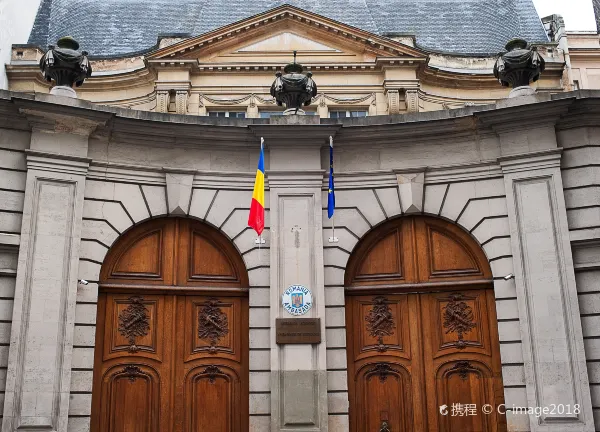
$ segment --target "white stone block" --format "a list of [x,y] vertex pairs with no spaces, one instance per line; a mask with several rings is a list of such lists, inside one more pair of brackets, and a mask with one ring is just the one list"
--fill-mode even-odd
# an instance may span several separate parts
[[119,203],[114,202],[98,201],[84,200],[83,217],[93,219],[98,219],[106,221],[121,233],[127,230],[127,229],[134,224],[125,211],[124,207]]
[[180,216],[184,216],[188,214],[191,200],[192,186],[194,175],[192,174],[175,173],[167,172],[166,175],[166,184],[168,212],[170,214]]
[[469,231],[479,223],[484,217],[495,216],[500,216],[507,215],[506,198],[492,198],[490,199],[479,199],[470,201],[457,221],[458,224]]
[[505,388],[504,390],[505,398],[505,402],[506,406],[510,407],[514,405],[518,407],[528,407],[529,405],[527,401],[527,393],[525,387],[517,387],[513,388]]
[[212,205],[209,209],[205,219],[208,222],[218,227],[222,225],[223,223],[230,215],[235,208],[249,208],[252,196],[252,191],[243,191],[219,190],[212,203]]
[[518,308],[518,304],[516,299],[509,299],[505,300],[496,300],[496,306],[497,318],[502,320],[507,319],[519,319]]
[[251,307],[249,311],[249,316],[250,328],[270,327],[270,319],[268,309],[262,308],[253,308]]
[[86,240],[82,240],[80,243],[80,258],[84,258],[98,262],[103,262],[105,257],[108,250],[105,246],[98,243],[98,242]]
[[89,432],[90,428],[90,417],[69,417],[68,419],[67,432]]
[[522,386],[526,385],[525,378],[524,366],[520,365],[506,365],[502,367],[502,374],[503,384],[506,386]]
[[334,308],[328,307],[325,311],[325,321],[327,327],[341,327],[345,326],[345,307]]
[[72,369],[92,369],[94,364],[94,348],[73,348]]
[[[334,266],[345,268],[350,255],[345,251],[341,249],[333,247],[325,247],[323,250],[323,259],[325,265]],[[324,245],[327,246],[327,244]]]
[[530,432],[530,423],[529,416],[522,414],[515,414],[510,411],[506,411],[507,425],[507,430],[513,432]]
[[589,382],[595,384],[600,384],[600,362],[590,361],[587,362],[587,367]]
[[91,394],[70,394],[70,400],[68,414],[71,415],[91,415]]
[[456,220],[470,198],[474,198],[476,196],[475,187],[475,182],[463,182],[459,183],[451,183],[442,208],[441,215],[451,220]]
[[580,308],[580,313],[583,314],[600,313],[600,294],[585,294],[581,294],[578,296],[578,300]]
[[343,328],[341,329],[326,329],[326,340],[328,348],[332,347],[336,347],[345,348],[346,346],[346,332]]
[[348,393],[346,392],[337,392],[333,393],[328,393],[327,397],[328,399],[328,413],[347,413],[349,408]]
[[0,346],[0,367],[5,368],[8,366],[8,362],[9,348],[8,346]]
[[424,182],[424,172],[420,172],[416,173],[399,173],[396,175],[398,183],[398,191],[400,199],[400,204],[403,212],[407,214],[417,213],[421,213],[423,210]]
[[0,169],[0,189],[9,189],[19,191],[25,191],[26,172],[4,170]]
[[600,270],[591,270],[587,271],[583,271],[575,273],[576,281],[577,288],[578,292],[600,291]]
[[345,349],[328,349],[327,352],[327,370],[334,369],[347,369],[347,355]]
[[438,215],[447,189],[449,185],[447,184],[437,184],[435,185],[426,185],[424,191],[425,198],[424,201],[424,212],[428,214]]
[[[363,216],[355,209],[337,208],[335,212],[335,226],[344,227],[353,233],[355,237],[361,238],[367,232],[372,228],[370,226]],[[327,220],[327,210],[324,210],[322,214],[323,221]],[[337,195],[336,197],[336,207],[337,205]],[[339,237],[337,234],[337,227],[336,230],[336,236]],[[325,223],[325,224],[330,226],[329,224]]]
[[4,212],[0,210],[0,225],[3,231],[11,233],[20,233],[22,224],[22,215],[17,213],[10,213]]
[[125,207],[132,218],[137,223],[150,217],[148,210],[142,196],[140,189],[138,185],[129,184],[115,183],[114,190],[114,200],[120,201]]
[[254,268],[260,266],[268,266],[270,263],[270,258],[269,249],[265,248],[260,248],[256,247],[256,249],[244,254],[242,257],[247,268]]
[[250,397],[249,404],[249,410],[250,414],[270,414],[271,400],[270,394],[264,393],[252,393],[248,396]]
[[92,239],[97,240],[110,247],[115,240],[116,240],[119,235],[115,230],[110,227],[107,223],[102,221],[88,220],[82,220],[82,227],[81,238]]
[[250,348],[270,348],[270,329],[249,329],[249,344]]
[[269,278],[270,276],[268,267],[261,267],[259,268],[249,269],[248,271],[249,285],[252,287],[269,287]]
[[[0,343],[5,344],[6,344],[10,343],[11,329],[11,323],[2,322],[1,324],[0,322]],[[2,386],[0,386],[1,390]]]
[[250,416],[249,431],[252,432],[271,432],[271,417],[266,415],[261,415],[259,416]]
[[92,392],[93,376],[93,371],[81,371],[77,370],[71,372],[71,386],[70,391],[75,392]]
[[77,294],[76,301],[81,302],[96,302],[98,293],[98,284],[90,282],[88,285],[78,284],[77,289]]
[[398,189],[394,187],[374,189],[385,212],[387,217],[390,218],[401,214],[401,210],[400,205],[398,194]]
[[479,242],[481,244],[485,243],[488,240],[493,237],[504,236],[510,235],[510,230],[509,225],[508,218],[490,218],[482,221],[480,225],[473,229],[472,234]]
[[348,389],[347,383],[348,383],[347,375],[347,371],[327,371],[327,387],[328,391],[347,391]]
[[349,419],[348,415],[328,415],[328,432],[348,432],[349,428]]
[[339,306],[344,307],[345,303],[344,287],[325,287],[325,302],[326,306]]
[[25,194],[22,192],[12,191],[0,190],[0,210],[16,211],[20,212],[23,211],[24,200]]
[[95,304],[76,304],[75,311],[75,324],[96,324],[97,307]]
[[498,322],[499,339],[501,342],[508,341],[520,341],[521,337],[519,325],[519,321],[509,321],[507,322]]
[[506,237],[496,238],[490,241],[483,246],[485,252],[488,259],[493,259],[502,256],[512,255],[511,242],[510,238]]
[[254,287],[250,288],[249,297],[249,303],[250,307],[261,306],[266,307],[270,306],[270,293],[269,288],[258,288]]
[[81,346],[94,347],[95,341],[95,327],[89,326],[81,326],[75,325],[73,339],[73,345],[77,346]]
[[250,372],[250,376],[249,387],[250,392],[266,392],[270,391],[270,380],[271,372]]
[[0,276],[0,296],[5,298],[10,297],[14,297],[15,287],[15,278],[11,276]]
[[518,343],[513,344],[500,344],[500,355],[502,364],[508,363],[510,364],[519,363],[523,364],[523,357],[522,344]]
[[205,219],[207,211],[213,202],[213,200],[217,191],[210,189],[192,189],[192,199],[189,212],[190,216],[193,216],[200,219]]
[[590,361],[591,360],[600,360],[600,339],[585,339],[584,342],[585,354],[586,360]]
[[[358,242],[358,240],[349,230],[342,226],[339,226],[337,219],[335,221],[335,230],[332,229],[332,219],[324,219],[323,222],[324,225],[323,230],[323,246],[336,246],[342,248],[350,253],[352,251]],[[333,243],[329,243],[329,238],[334,237],[334,233],[339,242]]]
[[[386,219],[378,201],[372,189],[359,189],[357,190],[337,190],[335,194],[336,204],[336,208],[335,215],[337,224],[338,210],[344,207],[352,208],[357,207],[361,214],[368,220],[371,225],[375,225]],[[328,201],[324,199],[323,204],[326,207]],[[327,211],[325,211],[325,220],[327,217]]]
[[0,168],[6,168],[13,169],[26,170],[26,161],[25,156],[23,153],[11,151],[0,149]]
[[101,268],[101,264],[94,262],[87,261],[83,260],[79,260],[79,267],[77,275],[78,275],[78,279],[82,280],[81,279],[89,281],[99,281],[99,275]]
[[503,279],[494,280],[494,291],[496,300],[501,300],[507,298],[516,298],[516,287],[514,279],[508,280],[508,281]]
[[344,275],[345,271],[342,269],[331,267],[326,267],[324,274],[325,282],[325,286],[344,286]]
[[141,188],[152,217],[162,216],[167,214],[166,193],[166,188],[162,186],[156,186],[143,185]]
[[270,350],[262,350],[250,349],[249,358],[249,367],[250,371],[270,371],[271,367],[270,358],[271,355]]
[[14,301],[10,299],[0,299],[0,320],[5,320],[9,321],[12,320],[13,312],[13,307]]

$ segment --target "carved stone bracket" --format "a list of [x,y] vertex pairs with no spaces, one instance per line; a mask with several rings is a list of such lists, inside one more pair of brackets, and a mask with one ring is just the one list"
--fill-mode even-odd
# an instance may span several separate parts
[[462,380],[466,380],[468,376],[469,373],[472,373],[477,371],[477,369],[471,365],[468,361],[458,361],[453,367],[448,370],[452,372],[457,372],[459,376]]
[[464,303],[462,294],[451,294],[449,303],[443,308],[444,312],[443,315],[444,319],[443,326],[446,330],[446,334],[453,333],[457,333],[458,339],[454,345],[459,349],[463,349],[466,347],[466,343],[463,339],[465,333],[473,329],[476,325],[472,309],[465,301]]
[[178,90],[177,89],[175,98],[176,112],[178,114],[183,114],[181,115],[187,114],[189,95],[189,91],[185,90]]
[[222,338],[229,333],[227,315],[223,313],[219,306],[220,303],[218,299],[210,298],[203,306],[199,313],[198,320],[198,337],[209,341],[210,345],[209,352],[214,353],[218,350],[216,347],[221,338]]
[[407,108],[407,112],[411,113],[412,112],[418,112],[419,110],[419,105],[418,101],[419,99],[418,90],[416,89],[407,89],[405,92],[405,99]]
[[168,112],[169,98],[169,91],[165,90],[158,90],[156,93],[156,112],[159,112],[164,113]]
[[118,318],[119,322],[118,330],[122,336],[126,337],[130,344],[128,351],[131,353],[135,353],[139,351],[139,347],[135,343],[137,337],[142,337],[147,335],[150,329],[149,320],[149,312],[143,303],[143,298],[139,296],[132,296],[128,298],[131,303],[120,313]]
[[399,90],[395,89],[391,89],[387,91],[388,105],[388,114],[391,115],[395,114],[399,114],[400,110]]
[[379,378],[382,383],[386,381],[388,375],[394,373],[399,373],[398,369],[394,369],[389,363],[381,362],[375,364],[372,368],[367,371],[367,374],[376,374]]
[[370,336],[378,339],[378,351],[383,352],[387,351],[388,346],[383,343],[383,337],[392,335],[394,334],[395,324],[393,315],[390,309],[386,298],[382,296],[378,296],[373,299],[373,306],[369,313],[365,318],[367,325],[367,330]]

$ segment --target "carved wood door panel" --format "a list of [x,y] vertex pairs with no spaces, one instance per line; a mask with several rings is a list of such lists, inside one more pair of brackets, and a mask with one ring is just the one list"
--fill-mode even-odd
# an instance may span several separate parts
[[175,218],[148,222],[131,230],[110,249],[101,272],[98,305],[91,428],[92,432],[239,432],[248,430],[248,320],[247,275],[242,261],[232,245],[213,229],[196,222]]
[[[397,219],[379,227],[365,237],[351,255],[346,272],[346,314],[350,426],[351,432],[501,432],[506,430],[506,418],[495,414],[485,415],[480,411],[485,403],[495,407],[504,402],[495,302],[489,265],[482,250],[469,235],[454,225],[438,219],[420,216]],[[438,408],[448,404],[449,415],[441,415]],[[461,411],[452,413],[452,404]]]

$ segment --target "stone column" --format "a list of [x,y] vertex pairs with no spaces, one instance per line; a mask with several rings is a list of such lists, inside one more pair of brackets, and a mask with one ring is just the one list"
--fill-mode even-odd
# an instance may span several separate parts
[[530,153],[506,156],[499,159],[505,178],[505,182],[519,314],[522,337],[527,393],[527,403],[529,407],[549,407],[564,404],[565,412],[543,413],[540,417],[530,416],[531,432],[542,432],[594,431],[594,426],[571,250],[560,167],[561,150],[557,148]]
[[30,150],[27,151],[27,176],[16,284],[2,428],[2,432],[27,431],[49,431],[66,432],[70,391],[71,365],[80,237],[85,181],[89,163],[87,156],[88,135],[99,123],[89,119],[65,118],[64,123],[58,113],[62,108],[55,106],[48,112],[34,112],[22,108],[33,127]]
[[[268,154],[267,178],[269,187],[271,232],[270,244],[271,326],[271,430],[291,432],[326,432],[328,427],[325,314],[324,268],[323,254],[322,225],[323,210],[322,195],[324,171],[321,167],[321,148],[328,145],[328,136],[337,130],[337,126],[329,128],[316,124],[320,120],[314,116],[289,116],[270,119],[272,123],[291,124],[298,122],[315,124],[300,137],[294,134],[294,127],[290,124],[290,131],[279,136],[271,135],[268,126],[257,127],[255,131],[256,136],[264,136]],[[313,308],[301,318],[320,318],[321,344],[276,345],[275,323],[277,318],[295,319],[282,307],[281,296],[288,287],[295,284],[304,285],[313,292]]]

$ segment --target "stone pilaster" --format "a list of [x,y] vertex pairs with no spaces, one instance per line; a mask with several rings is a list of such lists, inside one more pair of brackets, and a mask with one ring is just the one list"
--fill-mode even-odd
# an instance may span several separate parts
[[[63,115],[60,108],[39,113],[25,108],[21,109],[33,126],[30,148],[27,152],[27,174],[15,293],[2,428],[2,432],[27,431],[49,431],[66,432],[70,394],[71,364],[79,256],[79,248],[85,184],[85,180],[90,160],[86,158],[89,135],[101,122]],[[106,114],[97,114],[107,120]]]
[[531,432],[574,432],[593,431],[594,427],[579,310],[560,167],[561,149],[551,149],[537,152],[507,156],[499,159],[504,174],[521,332],[527,391],[527,407],[551,407],[562,404],[569,409],[548,414],[544,413],[539,417],[530,416]]

